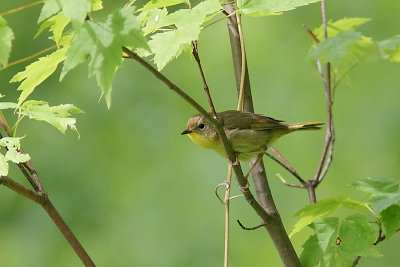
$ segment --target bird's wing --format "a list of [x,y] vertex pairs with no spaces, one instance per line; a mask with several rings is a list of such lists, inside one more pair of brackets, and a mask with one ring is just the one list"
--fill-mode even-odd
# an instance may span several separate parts
[[229,111],[221,112],[219,115],[223,122],[224,127],[231,130],[236,129],[247,129],[260,130],[260,131],[264,130],[281,128],[287,128],[287,126],[281,122],[284,121],[273,119],[273,118],[260,115],[248,112],[244,112],[240,111],[231,110]]

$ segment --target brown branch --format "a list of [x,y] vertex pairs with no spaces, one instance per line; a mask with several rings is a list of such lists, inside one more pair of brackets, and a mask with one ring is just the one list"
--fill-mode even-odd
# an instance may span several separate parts
[[288,161],[284,158],[282,154],[281,154],[273,147],[269,147],[269,149],[279,158],[277,159],[273,156],[267,153],[266,152],[267,156],[268,156],[279,164],[292,174],[292,175],[298,179],[301,184],[306,184],[306,182],[295,170]]
[[197,63],[201,76],[203,84],[203,87],[208,100],[208,102],[210,106],[211,112],[214,118],[217,118],[217,114],[212,100],[208,85],[206,81],[203,69],[201,64],[199,55],[198,50],[198,46],[197,41],[193,41],[192,43],[193,47],[192,53]]
[[[263,162],[261,159],[252,172],[252,175],[255,188],[259,201],[264,211],[268,214],[269,220],[264,220],[262,221],[268,225],[266,228],[285,266],[296,267],[300,267],[300,262],[298,257],[283,225],[281,218],[273,200],[266,174]],[[227,23],[230,40],[234,70],[236,81],[237,92],[240,96],[241,81],[242,77],[242,64],[245,64],[244,71],[243,96],[244,101],[243,110],[245,111],[254,112],[250,82],[248,68],[248,64],[242,61],[242,51],[238,24],[235,16],[231,16],[229,15],[235,12],[231,5],[224,5],[225,14],[228,16]],[[256,159],[254,159],[248,164],[252,165]],[[247,58],[243,55],[244,61]]]
[[[324,89],[327,108],[327,126],[324,145],[318,165],[313,180],[315,184],[315,188],[322,181],[326,174],[332,162],[334,149],[334,143],[335,139],[333,119],[332,108],[333,103],[332,94],[331,66],[330,62],[326,63],[325,72],[325,76],[320,63],[318,60],[318,69],[320,73],[321,77],[324,77]],[[326,39],[328,38],[327,23],[326,13],[325,0],[321,0],[321,9],[324,37]]]
[[39,204],[43,203],[42,202],[42,196],[36,192],[25,187],[6,176],[0,176],[0,184],[1,184],[16,192],[33,201]]
[[246,227],[239,221],[241,220],[237,220],[238,225],[244,230],[255,230],[264,226],[266,226],[266,224],[261,224],[254,227]]
[[84,266],[91,267],[95,266],[95,265],[85,250],[79,242],[66,223],[62,218],[49,199],[46,193],[42,193],[36,192],[27,188],[16,182],[12,179],[5,176],[0,176],[0,183],[10,189],[42,206],[48,214],[64,236],[81,260]]
[[2,17],[6,15],[14,13],[25,9],[39,4],[43,3],[43,1],[35,1],[37,2],[30,3],[13,9],[0,13],[1,18]]
[[[88,267],[96,266],[88,254],[79,242],[59,213],[50,201],[36,170],[33,167],[29,161],[22,163],[18,163],[17,165],[25,177],[34,189],[35,191],[26,188],[10,178],[4,176],[0,177],[0,184],[4,185],[12,190],[41,205],[51,218],[70,245],[81,260],[84,265]],[[0,124],[9,136],[11,136],[11,130],[2,114],[0,116]],[[0,138],[3,138],[2,134],[0,132]],[[20,153],[24,151],[19,148]]]
[[317,44],[318,42],[319,44],[320,40],[318,38],[306,24],[304,24],[302,25],[305,30],[307,31]]
[[96,266],[86,251],[80,243],[67,224],[63,219],[50,200],[47,196],[47,194],[42,206],[47,213],[51,218],[65,238],[86,267],[94,267]]
[[181,97],[205,117],[215,128],[223,144],[227,154],[228,160],[232,163],[232,166],[239,184],[239,187],[243,193],[244,196],[247,201],[261,218],[265,222],[267,223],[273,219],[272,215],[268,214],[261,206],[254,197],[249,189],[247,181],[244,176],[241,166],[239,162],[237,162],[236,156],[227,137],[223,128],[220,124],[218,120],[213,118],[206,110],[193,99],[161,73],[146,61],[137,55],[136,53],[125,47],[123,47],[123,52],[143,66],[148,70],[158,79],[162,82],[170,89],[176,93]]

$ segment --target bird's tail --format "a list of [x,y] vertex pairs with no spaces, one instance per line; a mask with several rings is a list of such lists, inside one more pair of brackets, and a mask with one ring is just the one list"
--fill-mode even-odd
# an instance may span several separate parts
[[301,122],[303,123],[298,123],[290,124],[288,125],[288,129],[293,131],[300,130],[316,130],[321,129],[321,126],[325,123],[317,122]]

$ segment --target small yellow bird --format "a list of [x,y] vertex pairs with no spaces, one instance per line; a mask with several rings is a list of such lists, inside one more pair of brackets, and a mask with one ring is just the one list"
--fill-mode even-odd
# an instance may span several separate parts
[[[285,124],[278,120],[268,117],[248,112],[232,110],[216,113],[219,120],[224,129],[228,139],[229,139],[233,149],[237,155],[239,160],[248,161],[256,156],[265,152],[270,145],[283,135],[299,130],[318,130],[323,123],[317,122],[309,122],[290,124]],[[224,157],[226,157],[226,152],[217,132],[212,124],[206,119],[202,115],[198,114],[191,117],[187,122],[187,129],[182,132],[181,135],[188,135],[193,142],[205,148],[214,150]]]

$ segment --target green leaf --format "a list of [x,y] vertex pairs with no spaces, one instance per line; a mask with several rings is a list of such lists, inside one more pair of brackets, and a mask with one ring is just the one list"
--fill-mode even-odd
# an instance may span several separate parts
[[0,102],[0,110],[7,109],[13,109],[17,108],[17,104],[16,103],[8,102]]
[[55,127],[63,133],[69,128],[77,132],[76,125],[75,127],[76,122],[75,118],[70,117],[71,114],[76,114],[83,113],[83,111],[71,104],[64,104],[56,106],[49,106],[47,102],[31,100],[32,101],[26,101],[21,107],[21,109],[18,113],[21,115],[27,116],[31,119],[34,119],[40,121],[44,121],[50,124]]
[[316,220],[311,226],[315,231],[315,235],[312,235],[303,245],[304,249],[300,257],[302,265],[306,267],[311,266],[329,267],[338,266],[345,267],[350,266],[356,256],[372,256],[377,257],[382,256],[376,247],[372,245],[376,241],[377,232],[368,221],[369,217],[365,215],[358,214],[354,214],[342,220],[338,218],[326,218]]
[[25,162],[30,160],[30,156],[27,154],[23,154],[14,149],[12,150],[7,151],[5,157],[6,159],[15,163],[20,163]]
[[20,146],[20,141],[23,137],[5,137],[1,139],[0,140],[0,146],[5,147],[6,147],[8,151],[7,151],[5,156],[1,154],[0,155],[0,175],[6,175],[8,174],[9,166],[7,161],[11,161],[15,163],[19,163],[24,162],[30,160],[30,156],[28,154],[19,152]]
[[[201,30],[201,26],[207,19],[207,15],[212,14],[220,10],[222,8],[217,0],[208,0],[200,3],[192,9],[181,9],[166,16],[159,17],[160,19],[157,23],[157,27],[173,25],[172,30],[161,33],[154,34],[149,42],[149,45],[154,55],[153,59],[157,66],[158,70],[163,69],[167,63],[168,63],[173,59],[178,57],[186,47],[190,46],[192,42],[198,39]],[[153,27],[151,31],[155,30]]]
[[292,10],[298,7],[308,5],[312,3],[318,2],[321,0],[282,0],[278,1],[274,0],[238,0],[237,3],[240,13],[251,16],[261,16],[276,15],[281,12]]
[[386,237],[389,238],[400,229],[400,206],[396,205],[392,205],[387,208],[381,212],[381,222],[382,222]]
[[0,18],[0,66],[4,66],[7,65],[12,45],[12,40],[14,39],[14,35],[11,29],[8,25],[6,21],[1,16]]
[[356,180],[350,184],[350,186],[356,189],[360,190],[369,194],[391,193],[399,192],[399,181],[393,180],[395,179],[381,178],[373,178],[367,177],[369,178],[365,178]]
[[15,149],[20,149],[20,140],[24,137],[4,137],[0,139],[0,146],[5,147],[10,150]]
[[5,147],[7,147],[8,151],[6,153],[5,158],[7,161],[11,161],[15,163],[19,163],[24,162],[30,160],[30,156],[27,154],[23,154],[18,151],[20,148],[20,141],[23,137],[5,137],[1,139],[0,140],[0,146]]
[[400,35],[395,35],[397,36],[394,36],[379,42],[377,44],[379,48],[384,59],[386,59],[393,62],[400,62]]
[[112,80],[116,71],[122,62],[122,46],[148,49],[147,43],[138,23],[133,15],[133,8],[124,8],[115,12],[108,16],[106,22],[90,21],[86,21],[77,31],[72,41],[71,47],[68,52],[61,75],[61,79],[72,69],[89,57],[89,75],[94,75],[105,96],[108,106],[110,105],[111,88]]
[[65,28],[71,21],[70,19],[66,18],[62,12],[59,12],[58,14],[50,18],[41,24],[34,38],[35,38],[46,29],[50,27],[49,31],[53,33],[53,38],[57,45],[58,43],[59,45],[64,30]]
[[58,0],[45,0],[44,4],[41,10],[40,17],[39,15],[38,23],[40,23],[46,19],[57,13],[61,10],[61,6]]
[[[333,22],[330,20],[327,24],[328,28],[327,26],[328,36],[329,38],[334,37],[341,32],[352,30],[353,30],[366,23],[370,21],[370,19],[368,18],[359,18],[355,17],[353,18],[344,18]],[[321,42],[324,38],[324,34],[323,25],[321,25],[321,26],[313,30],[313,32]]]
[[55,14],[61,10],[62,10],[66,18],[68,18],[72,21],[80,24],[84,21],[92,6],[91,0],[46,0],[42,9],[40,16],[38,20],[39,23]]
[[0,176],[5,176],[7,175],[9,170],[9,166],[7,161],[4,155],[0,154]]
[[97,11],[103,9],[103,5],[102,0],[93,0],[91,1],[92,3],[92,11]]
[[302,245],[303,249],[300,257],[301,265],[304,267],[313,267],[317,265],[320,261],[324,253],[328,248],[333,241],[337,239],[337,229],[339,222],[339,218],[335,217],[331,217],[327,218],[319,219],[310,225],[311,228],[315,230],[315,234],[309,237],[309,239]]
[[376,213],[380,213],[380,212],[393,204],[400,202],[399,181],[390,179],[382,178],[366,178],[357,180],[351,184],[351,186],[368,194],[367,202],[371,202],[373,209]]
[[352,209],[364,211],[369,211],[367,205],[364,203],[352,200],[348,198],[340,197],[336,198],[332,198],[323,200],[315,204],[308,205],[295,214],[298,216],[302,216],[302,218],[295,224],[294,228],[290,234],[290,237],[317,219],[325,217],[341,207],[346,207]]
[[34,37],[35,39],[42,32],[47,28],[51,28],[48,30],[53,33],[53,37],[56,44],[59,44],[62,36],[62,34],[66,26],[70,23],[70,19],[66,18],[61,11],[58,14],[50,18],[41,24],[37,32]]
[[155,9],[160,8],[171,6],[183,3],[189,3],[189,1],[187,0],[152,0],[148,2],[138,11],[147,11]]
[[59,63],[65,59],[66,53],[69,47],[65,46],[49,55],[40,58],[36,61],[27,66],[24,71],[20,72],[13,76],[10,82],[21,82],[17,90],[23,91],[22,92],[18,99],[18,105],[21,105],[34,90],[34,89],[52,74],[56,69]]
[[349,48],[351,44],[353,44],[360,40],[362,37],[361,33],[356,32],[352,31],[344,31],[346,32],[341,32],[334,37],[329,38],[324,40],[316,45],[309,55],[309,58],[314,60],[318,58],[324,63],[329,62],[336,64],[345,56],[349,55],[351,52]]

